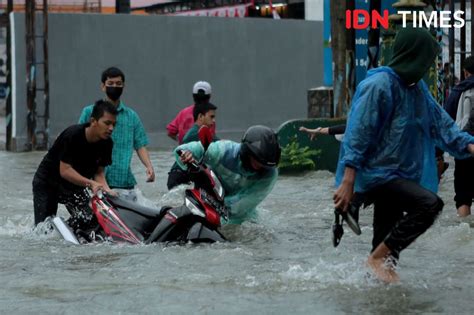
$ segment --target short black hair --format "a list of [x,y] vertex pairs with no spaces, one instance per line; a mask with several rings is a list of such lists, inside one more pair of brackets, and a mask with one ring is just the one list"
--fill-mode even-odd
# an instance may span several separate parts
[[470,74],[474,74],[474,56],[468,56],[464,61],[464,69],[470,73]]
[[199,92],[194,94],[193,95],[193,99],[195,104],[199,104],[208,103],[211,97],[211,95],[209,94],[205,94],[203,90],[199,90]]
[[119,77],[119,76],[121,77],[123,82],[125,82],[125,78],[124,74],[121,70],[116,67],[110,67],[108,68],[102,72],[101,78],[101,82],[105,84],[105,82],[107,79],[108,78]]
[[209,102],[205,103],[201,103],[195,104],[193,111],[193,116],[195,122],[200,114],[204,115],[211,110],[216,110],[217,108],[218,107]]
[[99,100],[95,102],[91,115],[91,118],[95,118],[93,119],[98,120],[104,115],[104,112],[107,112],[115,116],[119,113],[118,112],[116,106],[115,106],[109,102],[104,100]]

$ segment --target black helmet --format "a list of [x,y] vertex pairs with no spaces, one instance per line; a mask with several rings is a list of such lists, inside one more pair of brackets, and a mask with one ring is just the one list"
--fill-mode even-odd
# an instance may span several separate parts
[[249,127],[242,139],[241,158],[245,165],[248,165],[250,155],[265,167],[276,167],[280,161],[281,149],[279,145],[277,136],[271,128],[260,125]]

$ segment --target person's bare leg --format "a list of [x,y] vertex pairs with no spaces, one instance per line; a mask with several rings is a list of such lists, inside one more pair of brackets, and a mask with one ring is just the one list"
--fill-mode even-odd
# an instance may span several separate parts
[[392,266],[387,266],[386,262],[389,257],[391,252],[389,248],[382,241],[371,254],[368,258],[367,264],[373,271],[377,278],[387,283],[394,283],[399,281],[399,277]]
[[461,217],[465,217],[470,215],[471,214],[471,210],[469,206],[467,205],[461,205],[457,210],[458,216]]

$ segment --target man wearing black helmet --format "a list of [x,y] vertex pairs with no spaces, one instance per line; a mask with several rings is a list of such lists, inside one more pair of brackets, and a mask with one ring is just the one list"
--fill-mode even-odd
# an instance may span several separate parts
[[[229,223],[237,224],[257,218],[256,207],[271,191],[277,179],[278,173],[277,168],[281,152],[276,133],[271,129],[264,126],[252,126],[245,132],[241,143],[227,140],[217,141],[210,144],[206,151],[200,142],[192,142],[182,145],[175,149],[176,160],[182,169],[187,170],[186,164],[194,159],[199,161],[201,160],[213,169],[220,179],[226,192],[225,203],[229,208]],[[183,154],[179,156],[176,150],[182,150]]]

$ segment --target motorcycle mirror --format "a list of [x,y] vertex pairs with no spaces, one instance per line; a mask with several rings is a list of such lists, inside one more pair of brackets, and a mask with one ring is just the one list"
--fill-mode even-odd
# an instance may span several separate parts
[[213,134],[211,130],[208,126],[202,125],[204,126],[201,126],[198,132],[198,138],[206,151],[213,139]]

